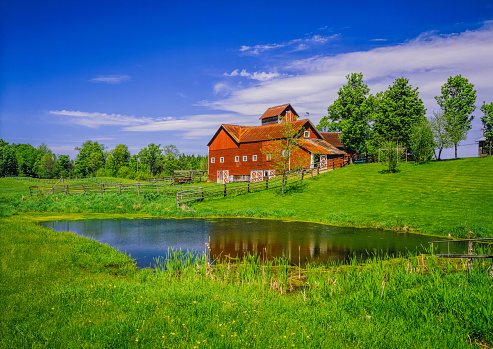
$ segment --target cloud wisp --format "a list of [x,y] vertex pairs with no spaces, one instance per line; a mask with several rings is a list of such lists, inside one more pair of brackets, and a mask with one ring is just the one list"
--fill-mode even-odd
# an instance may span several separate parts
[[277,72],[265,72],[259,71],[251,73],[247,72],[245,68],[240,71],[239,69],[235,69],[232,73],[228,74],[228,73],[223,74],[226,76],[233,77],[239,76],[241,77],[245,77],[249,79],[260,81],[264,81],[271,80],[280,76],[281,76],[281,74]]
[[261,45],[248,46],[244,45],[240,47],[239,52],[246,55],[251,55],[255,56],[265,52],[284,48],[292,51],[296,51],[305,50],[314,45],[322,45],[332,40],[336,39],[341,35],[337,34],[327,36],[323,36],[317,34],[310,37],[295,39],[280,43],[267,44]]
[[90,80],[91,82],[109,84],[120,84],[131,80],[131,76],[127,75],[100,75]]

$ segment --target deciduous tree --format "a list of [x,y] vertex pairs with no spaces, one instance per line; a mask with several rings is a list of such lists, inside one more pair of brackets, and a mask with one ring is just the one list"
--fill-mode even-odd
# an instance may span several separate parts
[[295,169],[300,167],[302,163],[301,158],[302,150],[298,147],[297,139],[304,129],[294,127],[294,123],[283,120],[280,125],[281,129],[281,138],[277,139],[271,138],[269,142],[261,148],[261,152],[266,155],[270,156],[271,160],[271,166],[276,172],[276,176],[281,174],[282,178],[281,190],[283,194],[288,172],[292,169]]
[[441,154],[443,149],[451,147],[453,144],[447,131],[447,118],[444,112],[440,111],[441,112],[433,112],[433,116],[430,121],[430,125],[433,133],[434,141],[436,147],[439,151],[438,156],[434,155],[438,161],[441,160]]
[[486,140],[485,143],[488,144],[489,152],[489,154],[491,157],[493,150],[493,102],[489,103],[491,104],[487,104],[484,101],[482,107],[481,105],[481,110],[484,114],[484,115],[481,120],[482,120],[483,125],[484,129],[484,135]]
[[75,149],[79,151],[79,152],[75,161],[75,167],[74,171],[79,174],[83,176],[87,176],[96,173],[99,169],[104,167],[105,163],[104,145],[97,142],[98,141],[92,142],[91,140],[87,140],[80,148],[76,147]]
[[370,122],[373,116],[375,101],[374,97],[369,94],[370,90],[367,85],[363,83],[363,73],[353,73],[346,76],[348,83],[340,88],[338,92],[338,97],[333,104],[328,107],[328,116],[323,117],[317,127],[319,130],[328,132],[338,131],[342,131],[341,141],[344,146],[346,151],[353,154],[358,154],[366,152],[368,148],[368,142],[371,138],[371,133]]
[[411,130],[413,126],[426,120],[425,114],[426,110],[422,101],[418,93],[418,88],[413,89],[408,79],[402,77],[395,80],[393,84],[382,94],[375,112],[375,121],[373,127],[377,144],[384,140],[394,140],[407,149],[410,145],[410,140]]
[[433,134],[430,123],[426,118],[418,124],[414,124],[411,129],[409,140],[409,147],[414,158],[415,163],[418,164],[428,161],[432,157],[435,145]]
[[160,172],[162,165],[162,149],[160,148],[160,144],[157,145],[151,142],[147,147],[142,149],[139,153],[139,158],[141,162],[147,165],[149,177],[156,174]]
[[16,155],[14,150],[12,146],[7,142],[0,138],[0,177],[9,176],[16,176],[18,173],[18,167]]
[[450,138],[455,147],[455,159],[457,159],[457,147],[459,143],[467,137],[467,133],[471,128],[471,123],[474,117],[472,114],[476,108],[475,104],[476,98],[476,90],[474,90],[474,85],[460,75],[453,77],[449,77],[447,81],[441,88],[441,95],[434,97],[445,114],[448,121],[447,130],[451,137]]

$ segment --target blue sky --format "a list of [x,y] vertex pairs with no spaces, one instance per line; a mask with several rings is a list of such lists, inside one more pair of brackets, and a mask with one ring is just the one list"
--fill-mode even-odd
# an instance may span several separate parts
[[[258,125],[260,115],[270,106],[291,103],[302,117],[308,113],[315,125],[325,115],[349,73],[361,71],[373,94],[384,90],[398,77],[407,77],[413,87],[418,87],[429,116],[439,109],[434,99],[449,76],[462,75],[476,86],[478,99],[473,128],[459,150],[459,156],[475,156],[478,150],[475,140],[482,136],[479,108],[483,101],[493,102],[493,1],[413,1],[345,2],[293,1],[272,2],[256,1],[241,2],[227,1],[199,2],[181,1],[51,1],[3,0],[0,6],[0,137],[11,143],[47,144],[56,154],[77,155],[75,148],[87,140],[100,141],[110,150],[120,143],[127,144],[132,154],[151,143],[174,144],[184,153],[207,154],[206,144],[221,124]],[[452,149],[444,155],[454,156]]]

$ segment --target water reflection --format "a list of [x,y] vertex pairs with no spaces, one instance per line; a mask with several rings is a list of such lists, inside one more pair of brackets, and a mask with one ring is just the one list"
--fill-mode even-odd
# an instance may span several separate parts
[[[117,220],[83,221],[63,221],[45,222],[41,224],[57,231],[71,231],[109,245],[129,254],[136,260],[139,267],[153,266],[154,258],[165,255],[168,248],[187,250],[200,253],[205,251],[208,241],[211,249],[211,259],[216,260],[230,257],[242,256],[246,253],[256,253],[263,258],[286,257],[294,264],[313,262],[326,263],[330,261],[348,261],[353,255],[363,259],[375,252],[379,255],[387,254],[394,255],[410,252],[422,252],[424,247],[428,248],[429,238],[421,235],[371,229],[336,227],[304,222],[288,222],[269,220],[241,219],[121,219]],[[440,244],[442,248],[447,249],[446,244]]]

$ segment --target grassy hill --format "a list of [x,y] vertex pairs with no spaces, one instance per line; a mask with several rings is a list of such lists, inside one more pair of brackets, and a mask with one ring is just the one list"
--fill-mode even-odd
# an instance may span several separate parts
[[224,214],[234,215],[270,216],[343,225],[370,226],[388,228],[400,228],[407,227],[431,234],[462,236],[471,230],[478,236],[493,236],[493,158],[470,158],[451,161],[433,162],[418,166],[411,163],[403,163],[399,165],[399,172],[392,174],[383,172],[384,167],[380,164],[353,165],[324,174],[312,179],[304,180],[300,187],[293,187],[283,196],[276,190],[206,201],[191,206],[198,211],[209,210]]

